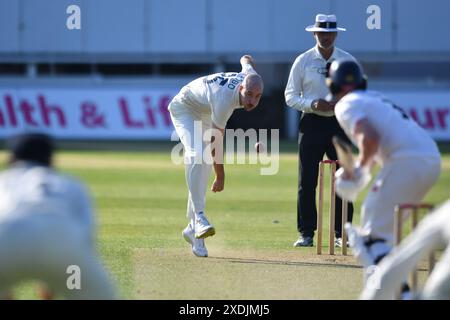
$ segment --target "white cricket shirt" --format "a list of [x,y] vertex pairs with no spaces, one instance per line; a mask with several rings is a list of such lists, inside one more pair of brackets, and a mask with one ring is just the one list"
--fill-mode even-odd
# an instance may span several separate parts
[[354,133],[355,126],[357,122],[363,119],[367,119],[377,132],[380,138],[380,144],[376,156],[376,160],[381,163],[393,158],[408,157],[440,157],[439,151],[435,142],[424,129],[419,126],[415,121],[407,117],[405,113],[386,98],[381,93],[373,91],[362,91],[358,90],[344,96],[336,105],[335,110],[337,120],[350,139],[356,144]]
[[242,108],[239,102],[239,87],[246,75],[252,73],[257,73],[249,64],[245,64],[243,70],[239,73],[218,73],[202,77],[194,80],[182,88],[175,98],[187,107],[192,109],[197,112],[204,113],[210,113],[213,123],[219,128],[223,129],[235,109]]
[[29,216],[42,215],[50,216],[55,215],[62,217],[66,217],[81,227],[88,237],[92,237],[94,230],[94,218],[92,214],[91,202],[87,192],[81,183],[73,178],[62,175],[50,168],[42,166],[38,166],[28,162],[19,162],[0,174],[0,224],[5,221],[9,221],[19,219],[25,219]]

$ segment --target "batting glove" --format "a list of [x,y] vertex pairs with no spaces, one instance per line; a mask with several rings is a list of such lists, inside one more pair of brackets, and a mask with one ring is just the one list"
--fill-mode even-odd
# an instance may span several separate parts
[[355,168],[351,179],[344,178],[345,172],[342,167],[336,171],[335,176],[335,186],[336,192],[342,199],[353,202],[357,199],[358,194],[365,188],[370,181],[372,177],[368,168],[362,167],[358,165]]

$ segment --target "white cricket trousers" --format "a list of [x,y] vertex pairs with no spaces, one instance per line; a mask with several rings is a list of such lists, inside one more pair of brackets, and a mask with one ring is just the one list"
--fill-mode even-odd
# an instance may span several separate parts
[[170,114],[174,126],[184,148],[185,175],[187,186],[189,191],[187,207],[187,216],[191,222],[195,222],[195,213],[204,212],[206,200],[206,192],[212,168],[211,154],[207,146],[210,145],[211,134],[208,130],[212,127],[211,115],[207,113],[200,113],[186,106],[175,98],[169,105]]
[[[0,222],[0,299],[7,297],[11,289],[22,280],[38,280],[44,282],[54,295],[69,299],[115,299],[113,287],[102,265],[96,256],[85,230],[78,226],[78,222],[70,218],[55,215],[31,214],[25,217]],[[75,274],[79,275],[78,279],[70,276]],[[69,266],[78,266],[79,270],[74,271],[76,267]]]
[[385,163],[372,184],[369,192],[362,206],[361,223],[363,234],[368,235],[375,239],[380,238],[385,240],[387,245],[393,247],[394,222],[394,215],[395,207],[400,204],[411,203],[420,203],[427,193],[432,187],[438,179],[441,168],[441,160],[437,157],[404,157],[406,158],[395,159]]
[[420,260],[427,257],[435,250],[439,248],[446,248],[440,260],[435,266],[427,280],[421,294],[421,299],[450,299],[450,200],[429,215],[425,217],[419,224],[412,234],[403,240],[399,247],[395,249],[381,261],[376,271],[372,276],[374,280],[370,282],[372,286],[367,285],[361,295],[361,299],[394,299],[399,290],[401,285]]

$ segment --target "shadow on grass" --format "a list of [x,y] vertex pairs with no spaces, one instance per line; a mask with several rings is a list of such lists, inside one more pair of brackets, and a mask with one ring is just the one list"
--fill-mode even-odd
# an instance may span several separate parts
[[310,266],[333,267],[343,268],[358,269],[362,269],[362,267],[358,265],[352,264],[335,263],[313,262],[298,261],[298,262],[289,261],[273,260],[249,259],[242,258],[220,257],[210,256],[209,259],[225,260],[232,263],[253,264],[279,265],[298,266]]

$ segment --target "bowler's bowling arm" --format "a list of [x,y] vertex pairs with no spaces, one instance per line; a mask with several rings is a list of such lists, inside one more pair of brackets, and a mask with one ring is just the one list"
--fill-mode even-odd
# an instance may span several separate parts
[[211,150],[213,161],[213,165],[215,173],[215,179],[211,191],[216,192],[221,192],[224,188],[224,183],[225,177],[223,155],[223,138],[225,129],[220,128],[213,124],[213,133],[211,139]]

